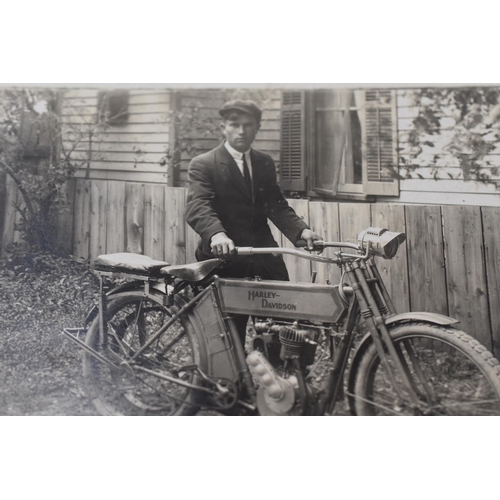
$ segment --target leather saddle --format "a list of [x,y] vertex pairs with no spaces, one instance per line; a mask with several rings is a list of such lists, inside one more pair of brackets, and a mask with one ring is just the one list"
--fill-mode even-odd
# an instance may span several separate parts
[[161,275],[169,275],[187,281],[195,283],[201,282],[207,277],[218,267],[225,262],[223,259],[217,259],[217,258],[190,264],[182,265],[166,266],[161,269]]

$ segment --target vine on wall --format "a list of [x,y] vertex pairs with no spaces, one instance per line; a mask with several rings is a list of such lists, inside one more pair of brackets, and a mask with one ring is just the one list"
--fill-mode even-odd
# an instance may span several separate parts
[[[491,154],[496,152],[500,161],[500,88],[474,87],[475,88],[441,89],[434,88],[411,90],[406,94],[411,100],[413,105],[418,108],[418,115],[413,119],[412,128],[408,135],[408,146],[405,157],[400,156],[400,178],[424,178],[417,170],[423,166],[430,167],[434,180],[451,179],[471,180],[494,185],[500,190],[500,185],[496,178],[500,172],[499,165],[491,162]],[[435,142],[445,130],[450,131],[449,138],[441,150],[436,149],[430,161],[421,162],[421,156],[424,150],[431,151],[436,146]],[[459,172],[448,169],[443,153],[456,161],[452,162],[459,166]]]

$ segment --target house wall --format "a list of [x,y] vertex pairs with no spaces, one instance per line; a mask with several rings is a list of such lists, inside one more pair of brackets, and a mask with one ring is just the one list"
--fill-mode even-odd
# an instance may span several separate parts
[[[238,95],[238,90],[181,90],[173,91],[157,89],[139,90],[130,90],[129,112],[131,116],[125,125],[111,126],[104,130],[97,130],[91,148],[88,141],[81,143],[75,152],[75,156],[84,157],[91,149],[94,159],[90,164],[88,178],[92,179],[163,183],[185,187],[187,179],[187,169],[191,158],[217,146],[223,139],[218,129],[220,119],[218,111],[225,100]],[[422,167],[412,173],[413,178],[400,180],[400,197],[378,197],[379,202],[427,204],[447,204],[500,206],[500,195],[495,186],[474,181],[450,180],[444,170],[455,175],[461,171],[455,158],[443,149],[449,141],[456,120],[451,115],[441,118],[441,132],[428,138],[434,143],[433,147],[423,146],[423,150],[416,160]],[[263,109],[262,125],[254,147],[271,155],[275,161],[279,171],[281,124],[281,90],[261,90],[257,98]],[[62,121],[67,127],[75,124],[94,123],[97,111],[97,89],[76,89],[65,92]],[[419,110],[412,102],[407,90],[401,88],[397,93],[397,118],[399,155],[410,160],[408,136]],[[171,118],[174,107],[179,121],[175,125],[175,133],[190,142],[190,148],[183,148],[179,155],[176,171],[169,171],[170,162],[167,153],[173,154],[173,126]],[[435,155],[439,156],[437,165],[447,166],[439,175],[440,179],[436,181],[430,163]],[[487,158],[495,165],[500,165],[500,148],[494,153]],[[83,168],[76,177],[86,177],[87,172]]]
[[[96,126],[98,95],[98,89],[74,89],[64,92],[62,110],[62,122],[66,135],[73,127],[77,134],[87,132],[72,154],[72,158],[79,160],[92,156],[87,173],[87,168],[80,168],[75,177],[93,179],[166,183],[168,179],[168,160],[170,132],[170,91],[161,89],[138,89],[130,90],[128,110],[129,116],[125,124],[106,126]],[[69,149],[73,144],[69,140],[65,145]]]
[[[500,191],[492,184],[487,184],[475,181],[453,180],[449,178],[448,173],[457,176],[461,171],[456,158],[444,149],[451,139],[456,122],[449,109],[440,120],[440,133],[422,137],[420,142],[427,141],[433,142],[434,146],[422,146],[422,152],[415,158],[410,157],[410,146],[408,142],[408,135],[413,127],[412,122],[419,112],[419,108],[412,103],[410,92],[401,88],[397,93],[398,138],[399,156],[421,166],[411,172],[413,179],[404,179],[400,181],[400,196],[397,201],[403,203],[454,205],[465,205],[500,206]],[[500,146],[485,158],[495,166],[500,166]],[[429,166],[434,157],[438,166],[446,167],[437,173],[439,180],[434,179],[434,170]],[[492,178],[500,188],[500,176],[492,174]],[[392,201],[389,197],[378,201]],[[400,168],[400,173],[404,176],[404,169]]]

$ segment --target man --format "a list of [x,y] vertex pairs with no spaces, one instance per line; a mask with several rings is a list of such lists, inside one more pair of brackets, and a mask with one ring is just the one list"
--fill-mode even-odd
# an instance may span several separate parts
[[278,246],[271,233],[267,220],[271,220],[293,244],[302,239],[312,248],[314,241],[321,240],[295,212],[287,203],[276,181],[276,168],[271,156],[251,148],[260,126],[262,112],[253,101],[233,100],[224,104],[219,112],[223,119],[220,128],[226,140],[214,150],[196,157],[190,163],[188,173],[188,193],[186,209],[187,222],[201,237],[196,253],[197,260],[207,260],[215,256],[230,259],[228,264],[217,273],[221,276],[241,278],[259,276],[265,279],[288,280],[289,276],[281,255],[236,256],[235,246],[270,247]]

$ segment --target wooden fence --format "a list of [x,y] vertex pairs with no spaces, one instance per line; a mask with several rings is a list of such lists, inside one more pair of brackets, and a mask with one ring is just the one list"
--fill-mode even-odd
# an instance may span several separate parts
[[[304,200],[288,200],[297,213],[328,241],[355,241],[358,233],[369,225],[386,227],[407,233],[407,242],[392,261],[379,260],[379,267],[399,312],[414,311],[426,311],[449,315],[461,321],[460,327],[500,355],[500,207],[400,205],[320,202]],[[65,215],[61,221],[60,240],[72,248],[74,257],[92,259],[100,254],[126,251],[141,253],[176,264],[193,262],[197,236],[184,221],[185,189],[167,187],[162,185],[104,181],[88,181],[79,179],[74,186],[74,213],[72,219]],[[335,266],[327,266],[287,256],[286,261],[293,281],[309,281],[312,269],[318,271],[317,282],[339,281],[339,269]],[[16,237],[9,228],[13,217],[12,210],[7,207],[4,240]],[[272,229],[280,245],[292,246],[276,229]],[[9,199],[15,196],[10,188]]]

